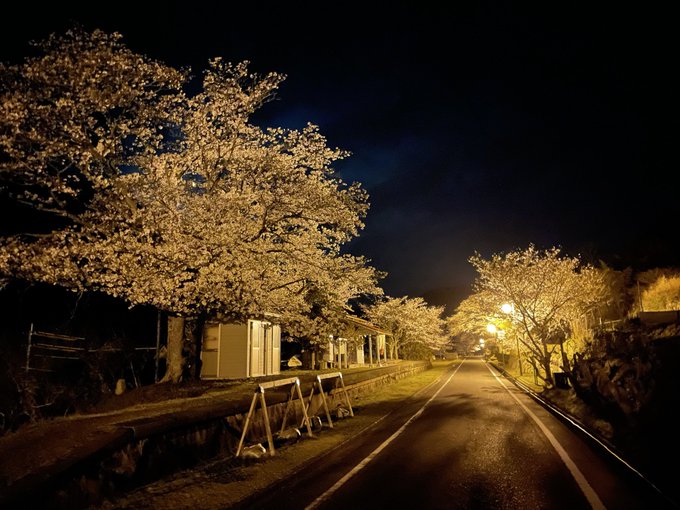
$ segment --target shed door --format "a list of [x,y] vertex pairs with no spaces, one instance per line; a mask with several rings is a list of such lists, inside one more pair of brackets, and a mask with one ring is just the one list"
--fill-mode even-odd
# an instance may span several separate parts
[[274,372],[272,372],[273,361],[272,357],[273,349],[273,333],[271,324],[266,322],[262,322],[262,326],[264,339],[264,375],[270,375]]
[[261,326],[263,330],[263,337],[264,339],[262,355],[264,359],[264,375],[280,374],[280,327],[267,322],[262,322]]
[[201,371],[201,378],[214,378],[219,377],[219,325],[215,324],[209,324],[204,327],[202,348],[201,357],[202,362]]
[[272,362],[272,369],[271,374],[279,374],[281,365],[281,328],[277,325],[273,325],[271,329],[273,337]]
[[250,364],[250,377],[255,377],[264,375],[264,358],[263,354],[264,348],[264,329],[259,321],[250,320],[249,323],[249,331],[251,351]]

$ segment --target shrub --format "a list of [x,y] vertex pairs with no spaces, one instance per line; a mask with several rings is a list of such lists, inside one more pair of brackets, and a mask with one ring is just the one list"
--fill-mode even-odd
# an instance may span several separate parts
[[652,311],[676,310],[680,309],[680,275],[674,276],[661,276],[655,281],[648,288],[643,291],[641,297],[644,310]]
[[573,380],[575,391],[586,402],[597,407],[612,421],[634,423],[643,409],[653,396],[654,384],[654,372],[656,360],[648,340],[644,333],[634,330],[632,331],[598,331],[583,353],[574,354],[573,369]]

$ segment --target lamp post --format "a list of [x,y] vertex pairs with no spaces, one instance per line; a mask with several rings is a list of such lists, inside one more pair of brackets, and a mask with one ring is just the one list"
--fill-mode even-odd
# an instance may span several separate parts
[[[521,359],[519,343],[519,339],[517,333],[515,332],[516,343],[517,355],[519,371],[520,375],[523,375],[523,369]],[[506,314],[512,316],[514,309],[513,305],[508,303],[504,303],[501,307],[501,311]]]
[[486,327],[487,332],[488,332],[494,336],[496,340],[496,345],[499,352],[501,356],[501,363],[505,366],[503,355],[500,344],[499,339],[499,331],[497,327],[493,323],[489,323]]

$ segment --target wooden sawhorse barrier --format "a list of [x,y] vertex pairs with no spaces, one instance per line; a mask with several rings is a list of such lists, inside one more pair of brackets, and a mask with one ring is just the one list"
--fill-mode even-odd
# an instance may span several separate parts
[[303,421],[301,426],[306,424],[309,437],[313,437],[311,426],[307,411],[301,391],[299,379],[296,377],[292,378],[260,383],[255,390],[251,404],[245,423],[235,457],[239,457],[242,451],[244,442],[249,428],[252,422],[258,398],[260,400],[269,448],[270,457],[275,455],[275,450],[269,417],[265,397],[265,389],[279,387],[290,386],[290,392],[286,407],[280,432],[282,432],[285,428],[288,413],[295,394],[296,392],[301,404],[303,415]]
[[340,386],[344,395],[349,412],[352,417],[354,416],[349,396],[345,387],[343,377],[341,372],[334,372],[325,374],[317,375],[316,380],[313,384],[311,392],[306,406],[302,405],[305,407],[304,417],[308,419],[307,411],[309,410],[315,390],[318,387],[321,396],[323,408],[327,418],[329,427],[333,429],[333,425],[327,400],[322,384],[322,380],[332,379],[336,379],[335,383],[336,389],[338,380],[340,381]]

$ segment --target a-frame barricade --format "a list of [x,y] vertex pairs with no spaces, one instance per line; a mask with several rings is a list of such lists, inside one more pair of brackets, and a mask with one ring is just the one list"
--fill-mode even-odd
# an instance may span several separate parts
[[286,386],[290,386],[290,391],[282,423],[281,433],[285,428],[288,413],[296,392],[301,404],[303,415],[303,421],[301,426],[306,425],[309,438],[313,437],[311,426],[300,387],[300,383],[298,377],[260,383],[255,390],[246,419],[235,457],[239,457],[242,451],[244,442],[249,428],[252,423],[258,399],[260,401],[266,432],[270,456],[275,456],[275,450],[273,438],[271,429],[265,396],[265,389]]
[[325,392],[324,391],[322,381],[329,379],[335,379],[335,389],[338,389],[338,380],[340,383],[340,388],[344,396],[347,407],[351,416],[354,416],[349,396],[345,387],[343,377],[341,372],[330,373],[317,375],[316,380],[313,384],[307,403],[305,407],[305,417],[311,405],[312,399],[317,388],[321,397],[322,403],[327,420],[329,428],[333,428],[333,424]]

